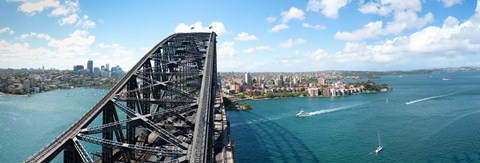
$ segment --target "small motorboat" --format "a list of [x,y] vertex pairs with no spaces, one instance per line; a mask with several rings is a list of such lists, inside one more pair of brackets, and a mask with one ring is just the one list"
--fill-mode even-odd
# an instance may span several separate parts
[[304,117],[309,116],[309,114],[303,111],[303,107],[300,112],[296,114],[296,117]]

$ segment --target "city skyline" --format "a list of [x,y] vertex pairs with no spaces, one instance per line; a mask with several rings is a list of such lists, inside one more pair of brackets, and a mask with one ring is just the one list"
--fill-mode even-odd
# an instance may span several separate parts
[[[225,72],[290,72],[336,70],[411,70],[415,69],[472,66],[480,66],[480,37],[477,33],[480,29],[480,9],[477,1],[458,0],[396,1],[390,0],[368,1],[350,1],[346,0],[334,1],[323,0],[289,1],[279,4],[272,1],[232,2],[227,4],[216,0],[198,4],[192,1],[176,2],[166,2],[148,1],[140,4],[133,1],[112,4],[101,1],[69,1],[43,0],[30,2],[22,1],[9,0],[0,2],[0,58],[0,68],[42,68],[71,69],[75,65],[84,65],[87,60],[92,59],[97,63],[108,63],[121,66],[128,70],[156,44],[166,37],[176,32],[207,32],[212,30],[218,33],[217,51],[218,55],[218,70]],[[179,14],[178,9],[185,9]]]

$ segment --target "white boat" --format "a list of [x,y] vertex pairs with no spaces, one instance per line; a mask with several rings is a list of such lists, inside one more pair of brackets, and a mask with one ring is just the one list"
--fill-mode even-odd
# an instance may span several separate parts
[[443,76],[442,80],[446,81],[451,79],[449,78],[444,77]]
[[300,112],[296,114],[296,117],[305,117],[309,115],[309,114],[303,111],[303,107]]
[[381,144],[380,136],[378,132],[378,142],[379,144],[375,151],[376,154],[378,154],[383,150],[383,146]]

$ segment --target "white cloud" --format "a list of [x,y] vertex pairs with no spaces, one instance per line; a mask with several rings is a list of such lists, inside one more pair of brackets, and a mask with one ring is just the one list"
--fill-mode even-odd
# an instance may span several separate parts
[[319,11],[325,16],[328,18],[335,19],[337,18],[339,14],[338,10],[341,8],[345,7],[349,2],[350,4],[350,0],[309,0],[307,6],[307,11],[319,12]]
[[273,48],[269,47],[271,46],[265,45],[263,46],[258,46],[253,48],[249,48],[243,51],[243,52],[248,54],[255,53],[261,53],[271,51],[273,51]]
[[304,17],[304,12],[302,10],[295,7],[291,7],[289,11],[285,11],[281,13],[282,21],[284,23],[286,23],[291,20],[302,20],[306,17]]
[[441,26],[429,26],[411,34],[399,36],[378,42],[372,43],[347,42],[342,50],[332,53],[327,52],[323,49],[319,49],[311,53],[307,52],[303,54],[295,54],[290,57],[280,59],[280,63],[285,63],[292,67],[301,67],[305,70],[337,69],[352,70],[405,70],[423,68],[454,67],[479,65],[480,56],[479,53],[480,49],[480,5],[477,6],[476,14],[464,22],[460,22],[457,18],[451,17],[447,17]]
[[83,30],[75,30],[74,32],[70,33],[68,37],[63,39],[56,39],[47,34],[42,34],[44,33],[38,34],[37,33],[23,34],[21,35],[21,39],[25,39],[33,37],[39,38],[48,41],[48,46],[55,48],[57,52],[64,54],[83,54],[89,51],[90,44],[91,46],[95,40],[95,36],[89,34],[87,31]]
[[274,16],[270,16],[266,18],[266,20],[268,23],[272,23],[276,21],[277,18]]
[[68,1],[68,0],[62,5],[58,5],[51,13],[52,16],[65,16],[71,13],[75,13],[78,12],[79,8],[79,4],[78,1]]
[[229,71],[246,71],[253,72],[253,71],[257,72],[268,71],[268,70],[264,68],[268,66],[268,63],[267,63],[263,61],[247,61],[249,62],[234,60],[219,59],[218,63],[218,67],[219,71],[224,71],[222,72]]
[[381,36],[393,34],[399,34],[406,29],[417,29],[421,28],[430,23],[434,22],[433,13],[427,13],[422,17],[418,17],[416,13],[417,12],[421,11],[422,7],[421,2],[418,0],[405,1],[385,0],[381,0],[379,1],[370,1],[364,4],[361,4],[359,11],[365,14],[375,14],[385,16],[393,14],[393,20],[389,22],[385,23],[381,21],[370,22],[359,29],[355,30],[352,32],[337,32],[335,35],[335,39],[345,40],[350,41],[357,41],[376,37]]
[[241,33],[239,33],[235,39],[235,40],[242,41],[248,41],[257,40],[257,37],[255,35],[251,35],[247,33],[243,32]]
[[67,54],[77,54],[84,53],[88,51],[90,46],[95,40],[95,36],[91,35],[89,35],[87,31],[83,30],[75,30],[74,32],[69,35],[70,36],[62,40],[58,40],[54,39],[50,40],[49,41],[48,45],[57,48],[60,53]]
[[18,2],[22,3],[18,8],[18,10],[23,12],[31,16],[36,15],[34,14],[39,13],[48,8],[54,8],[48,16],[61,17],[58,21],[59,25],[74,24],[82,28],[87,29],[96,27],[96,23],[88,19],[88,15],[84,15],[83,18],[79,17],[77,13],[78,13],[79,9],[79,1],[64,0],[63,4],[56,0],[42,0],[38,2],[32,3],[34,2],[27,2],[22,0]]
[[38,34],[34,32],[32,32],[28,34],[22,34],[20,37],[22,40],[34,37],[42,39],[49,41],[53,39],[52,37],[47,34],[42,33]]
[[407,0],[409,1],[401,0],[379,0],[377,1],[370,1],[366,3],[361,4],[360,8],[359,9],[360,12],[366,14],[376,14],[385,16],[395,12],[402,12],[407,10],[416,12],[421,11],[422,7],[421,2],[420,0]]
[[310,58],[311,58],[317,61],[321,60],[322,59],[323,59],[329,55],[325,50],[321,49],[317,49],[316,51],[310,54],[307,54],[309,59]]
[[[175,32],[178,33],[198,32],[210,32],[214,31],[215,32],[219,35],[223,35],[228,33],[228,32],[225,28],[224,24],[221,22],[211,22],[209,26],[203,27],[202,22],[200,21],[198,21],[193,24],[188,25],[184,23],[180,23],[175,29]],[[211,30],[210,28],[211,26]]]
[[464,1],[462,0],[441,0],[446,8],[451,7],[457,4],[460,4]]
[[292,48],[293,46],[305,44],[306,42],[307,41],[301,38],[299,38],[294,40],[292,39],[290,39],[285,42],[280,43],[279,46],[281,48]]
[[58,23],[61,25],[70,24],[74,24],[79,18],[80,17],[76,14],[72,14],[66,17],[62,17],[64,18],[60,19]]
[[[35,62],[42,60],[49,59],[53,59],[55,53],[52,51],[43,47],[39,48],[33,48],[27,43],[18,43],[8,42],[4,40],[0,40],[0,59],[1,57],[0,63],[2,67],[17,68],[21,68],[18,66],[26,67],[30,67]],[[58,56],[61,57],[63,56]]]
[[[282,17],[282,23],[280,24],[275,25],[274,27],[268,30],[268,32],[277,32],[284,29],[288,29],[290,27],[286,24],[291,20],[302,20],[305,18],[304,13],[302,10],[295,7],[291,7],[288,11],[281,12],[280,16]],[[267,21],[270,22],[274,22],[276,19],[277,18],[270,16],[272,17],[267,18]]]
[[13,35],[14,33],[14,32],[11,28],[7,27],[3,27],[5,28],[0,28],[0,34],[3,33],[8,33],[9,35]]
[[[111,65],[119,65],[125,70],[127,70],[136,63],[131,61],[138,61],[145,53],[145,51],[137,48],[131,49],[115,43],[113,44],[107,44],[103,43],[97,44],[98,48],[92,48],[92,45],[94,45],[95,37],[89,34],[84,30],[76,30],[64,38],[53,38],[47,34],[37,33],[22,34],[20,42],[8,42],[4,40],[0,40],[0,64],[3,67],[20,68],[27,67],[27,68],[31,67],[35,68],[43,66],[64,69],[72,69],[72,65],[85,64],[88,58],[93,58],[95,67],[108,63]],[[40,47],[38,48],[28,43],[28,38],[38,38],[45,41],[48,46]],[[94,49],[99,50],[100,51],[91,51]]]
[[234,42],[223,42],[218,48],[218,49],[217,53],[219,58],[227,57],[232,56],[234,56],[237,52],[233,46],[234,46]]
[[271,29],[267,31],[270,32],[277,32],[284,29],[288,29],[290,27],[285,24],[279,24],[275,26]]
[[[4,40],[0,40],[0,59],[0,64],[6,67],[18,68],[25,67],[41,67],[42,65],[55,67],[58,68],[72,68],[69,66],[77,64],[81,58],[86,60],[86,56],[91,51],[90,46],[95,42],[95,36],[91,35],[86,31],[80,30],[75,30],[66,37],[60,39],[54,38],[47,34],[39,33],[41,34],[36,33],[22,34],[20,42],[8,42]],[[35,37],[45,41],[48,46],[38,48],[30,45],[26,39]]]
[[371,22],[367,24],[363,27],[352,32],[337,32],[334,37],[335,37],[335,39],[352,41],[356,41],[374,37],[379,36],[384,34],[383,30],[382,29],[382,21],[377,21],[375,22]]
[[119,48],[120,46],[120,45],[115,43],[113,44],[108,44],[100,43],[99,42],[98,47],[103,49],[108,48]]
[[304,23],[303,22],[302,27],[307,28],[309,28],[317,30],[322,30],[326,29],[326,26],[324,25],[313,25],[308,23]]
[[480,58],[477,55],[480,50],[480,16],[477,14],[470,19],[462,23],[453,17],[447,17],[441,27],[431,26],[425,28],[408,36],[401,36],[375,44],[351,43],[346,44],[344,49],[336,54],[336,59],[341,62],[348,63],[363,62],[367,62],[380,64],[385,63],[401,63],[414,62],[418,64],[425,64],[433,67],[446,66],[463,66],[460,64],[472,64],[472,61]]
[[385,31],[388,34],[397,34],[401,32],[406,29],[417,29],[422,27],[434,21],[433,15],[434,14],[430,13],[425,14],[423,18],[419,18],[416,13],[409,11],[405,11],[407,12],[398,12],[398,13],[394,15],[394,17],[393,21],[387,23],[387,25]]
[[38,13],[43,11],[44,9],[53,7],[57,7],[61,4],[58,1],[54,0],[40,0],[42,1],[34,2],[21,1],[22,4],[18,7],[18,10],[27,14],[28,15],[32,16],[36,14],[38,11]]
[[94,28],[96,27],[96,23],[90,20],[89,19],[88,15],[84,15],[84,16],[81,20],[80,18],[76,24],[76,26],[79,26],[85,29]]

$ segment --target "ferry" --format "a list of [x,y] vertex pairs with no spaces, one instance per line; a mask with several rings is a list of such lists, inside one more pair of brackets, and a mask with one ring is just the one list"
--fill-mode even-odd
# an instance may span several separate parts
[[309,114],[303,111],[303,107],[300,112],[296,114],[296,117],[305,117],[309,115]]

